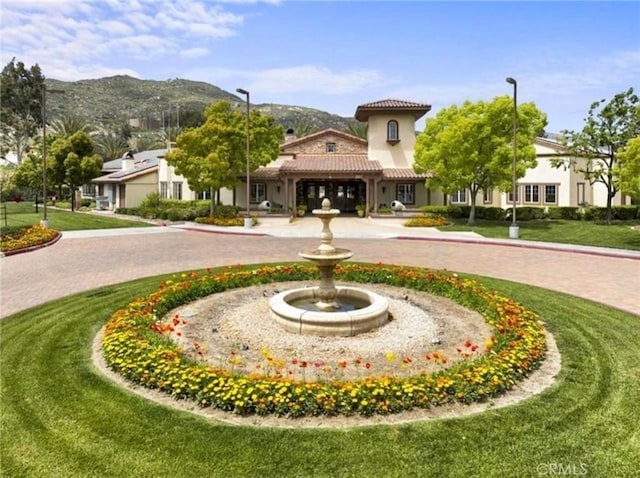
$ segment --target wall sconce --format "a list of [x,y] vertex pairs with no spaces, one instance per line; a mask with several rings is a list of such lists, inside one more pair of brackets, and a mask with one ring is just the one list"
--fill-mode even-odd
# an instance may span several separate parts
[[277,192],[280,193],[281,188],[280,187],[278,184],[277,188]]
[[382,194],[385,194],[386,192],[386,188],[384,185],[382,188]]

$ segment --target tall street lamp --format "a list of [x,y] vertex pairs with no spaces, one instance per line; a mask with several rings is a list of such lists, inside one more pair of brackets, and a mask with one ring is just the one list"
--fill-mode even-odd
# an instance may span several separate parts
[[512,222],[509,228],[509,238],[518,239],[519,235],[519,227],[516,221],[516,208],[517,186],[517,175],[516,171],[517,151],[517,129],[518,125],[517,106],[517,81],[511,77],[507,77],[506,82],[513,85],[513,150],[512,173]]
[[42,126],[43,136],[42,140],[43,151],[42,155],[43,159],[43,219],[41,223],[43,227],[48,228],[47,203],[47,163],[46,158],[47,154],[46,141],[46,102],[47,92],[55,94],[64,94],[65,90],[53,89],[48,89],[44,83],[42,86],[42,99],[41,103],[42,109],[42,114],[43,128]]
[[252,228],[252,219],[250,215],[250,95],[249,91],[241,88],[237,88],[236,91],[241,94],[246,96],[246,215],[244,224],[245,228]]

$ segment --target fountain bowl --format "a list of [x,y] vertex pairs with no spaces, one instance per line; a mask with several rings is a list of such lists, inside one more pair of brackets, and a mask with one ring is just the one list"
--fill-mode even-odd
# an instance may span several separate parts
[[294,304],[305,303],[312,304],[320,301],[319,288],[315,287],[298,288],[282,292],[272,297],[269,304],[272,318],[290,333],[321,336],[354,336],[380,327],[387,323],[389,319],[388,309],[389,305],[387,299],[375,293],[355,287],[339,286],[335,297],[337,304],[358,304],[350,310],[344,310],[352,307],[345,307],[328,311],[324,310],[313,310]]

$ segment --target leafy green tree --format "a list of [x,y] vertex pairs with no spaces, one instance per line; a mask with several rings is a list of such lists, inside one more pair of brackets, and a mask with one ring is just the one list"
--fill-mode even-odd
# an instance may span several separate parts
[[[414,156],[414,170],[418,173],[429,173],[430,177],[426,182],[427,187],[442,189],[447,195],[463,189],[470,191],[471,206],[468,224],[474,226],[476,197],[480,190],[490,190],[496,187],[502,190],[510,190],[512,186],[513,142],[513,100],[506,95],[489,102],[466,102],[460,107],[455,105],[440,111],[435,118],[426,120],[424,131],[418,136]],[[537,166],[534,141],[546,124],[546,115],[532,103],[518,104],[517,153],[516,168],[518,177],[522,177],[527,169]]]
[[42,125],[42,95],[45,78],[42,74],[40,68],[37,64],[27,69],[23,62],[15,62],[15,57],[3,68],[0,79],[0,147],[5,152],[11,150],[15,151],[19,164],[25,152],[25,148],[30,138],[36,134],[38,127]]
[[18,187],[27,191],[35,196],[36,202],[39,195],[42,190],[43,181],[42,160],[42,155],[31,150],[26,156],[22,162],[17,168],[14,175],[14,182]]
[[[239,110],[231,106],[228,102],[222,101],[210,105],[205,112],[206,122],[200,127],[186,130],[178,136],[176,148],[166,155],[167,164],[175,167],[176,172],[186,178],[190,188],[197,192],[216,191],[222,188],[234,188],[240,183],[240,179],[246,172],[246,116]],[[271,162],[279,156],[279,145],[283,134],[281,126],[271,117],[263,115],[253,108],[250,113],[250,172]]]
[[48,176],[58,188],[61,195],[63,185],[67,185],[70,189],[72,194],[72,210],[74,210],[74,193],[77,188],[99,175],[102,168],[102,158],[95,151],[95,145],[89,134],[80,131],[67,138],[61,137],[57,138],[50,147],[49,163],[47,166],[51,172]]
[[612,214],[612,200],[621,188],[620,177],[616,175],[620,153],[630,140],[640,135],[640,100],[631,87],[625,92],[615,95],[613,99],[608,102],[604,99],[591,104],[583,129],[579,132],[567,130],[563,131],[559,141],[568,148],[572,157],[567,159],[560,159],[553,162],[556,167],[573,168],[576,172],[581,173],[590,184],[601,183],[607,190],[607,223],[611,224]]
[[619,179],[620,189],[623,193],[628,194],[640,200],[640,137],[636,137],[628,141],[624,149],[619,151],[617,168],[614,172],[615,176]]

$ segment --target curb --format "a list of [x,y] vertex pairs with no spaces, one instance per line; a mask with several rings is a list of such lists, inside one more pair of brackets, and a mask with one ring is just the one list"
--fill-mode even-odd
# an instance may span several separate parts
[[583,249],[570,244],[550,243],[534,243],[530,242],[522,243],[486,239],[480,240],[476,239],[454,238],[421,237],[409,236],[399,236],[395,239],[411,241],[410,240],[439,242],[458,243],[465,243],[481,245],[501,246],[510,247],[572,253],[617,258],[622,258],[634,260],[640,260],[640,252],[636,253],[630,252],[623,250],[606,250],[605,248],[595,249]]

